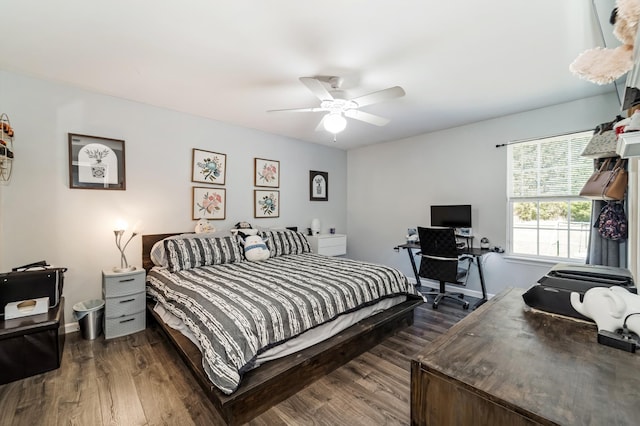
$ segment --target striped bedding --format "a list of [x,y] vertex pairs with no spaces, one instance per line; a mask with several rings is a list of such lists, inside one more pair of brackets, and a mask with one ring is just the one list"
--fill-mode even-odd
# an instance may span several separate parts
[[340,258],[328,257],[310,253],[275,257],[259,262],[243,262],[222,264],[172,272],[165,268],[155,267],[149,273],[147,279],[147,292],[170,312],[182,320],[189,327],[200,343],[203,355],[203,367],[209,378],[223,393],[229,394],[237,389],[243,373],[250,370],[257,355],[262,352],[340,315],[372,304],[381,299],[402,295],[414,298],[422,298],[402,273],[390,267]]

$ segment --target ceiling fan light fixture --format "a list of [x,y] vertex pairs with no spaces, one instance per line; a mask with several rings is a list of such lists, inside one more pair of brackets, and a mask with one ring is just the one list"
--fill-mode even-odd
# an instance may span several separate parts
[[324,128],[329,132],[335,134],[342,132],[346,127],[347,122],[344,116],[339,112],[333,112],[326,115],[323,121]]

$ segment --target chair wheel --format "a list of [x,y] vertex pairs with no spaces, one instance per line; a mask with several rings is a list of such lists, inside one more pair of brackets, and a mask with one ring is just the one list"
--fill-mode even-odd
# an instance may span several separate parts
[[463,305],[463,309],[466,310],[469,308],[469,302],[465,302]]
[[433,309],[438,309],[438,303],[434,302],[432,306]]

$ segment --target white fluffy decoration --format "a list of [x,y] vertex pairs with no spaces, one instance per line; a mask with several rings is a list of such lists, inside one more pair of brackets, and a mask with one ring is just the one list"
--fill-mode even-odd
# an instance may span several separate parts
[[579,77],[594,83],[602,85],[611,83],[633,68],[633,54],[636,35],[640,18],[640,0],[616,0],[616,6],[617,10],[615,23],[613,27],[613,33],[622,45],[612,49],[597,47],[586,51],[580,54],[569,67],[570,71]]

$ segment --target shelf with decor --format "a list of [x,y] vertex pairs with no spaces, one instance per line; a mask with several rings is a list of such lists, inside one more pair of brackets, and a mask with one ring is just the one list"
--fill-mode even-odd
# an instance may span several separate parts
[[14,131],[10,124],[7,114],[3,113],[0,116],[0,181],[9,181],[11,174],[14,157],[13,143]]

